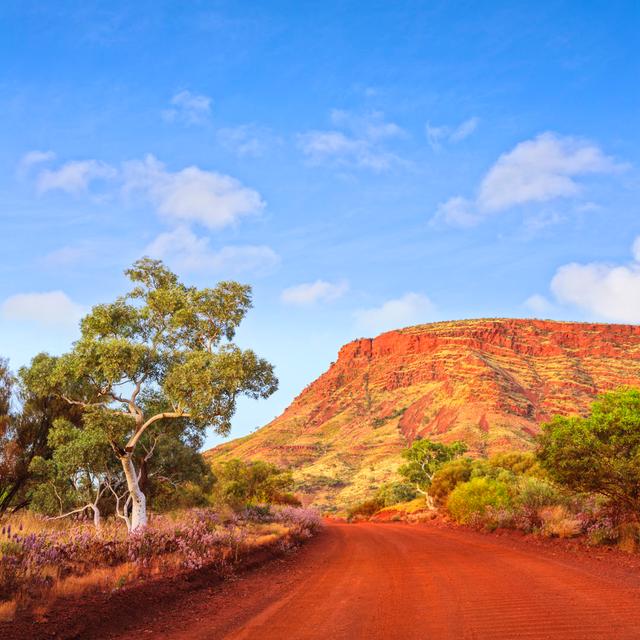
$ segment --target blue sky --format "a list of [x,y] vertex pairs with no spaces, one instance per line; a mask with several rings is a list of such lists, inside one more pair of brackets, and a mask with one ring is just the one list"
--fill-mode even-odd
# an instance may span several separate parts
[[270,401],[242,403],[231,435],[243,435],[276,415],[335,358],[339,347],[351,339],[410,324],[467,317],[526,316],[640,323],[640,116],[640,6],[636,1],[448,2],[38,2],[6,0],[0,7],[0,221],[3,241],[0,301],[0,352],[17,368],[41,350],[61,353],[77,335],[77,319],[95,303],[107,301],[126,290],[122,270],[144,253],[162,258],[188,282],[205,286],[227,277],[253,284],[255,305],[238,338],[275,363],[282,387]]

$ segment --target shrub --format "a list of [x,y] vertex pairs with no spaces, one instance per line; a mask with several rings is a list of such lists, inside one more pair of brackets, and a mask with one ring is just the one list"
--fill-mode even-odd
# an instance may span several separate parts
[[266,503],[277,503],[283,500],[287,503],[291,503],[292,499],[289,495],[294,486],[294,482],[290,471],[282,469],[273,464],[258,460],[246,462],[238,459],[233,459],[219,463],[214,469],[217,480],[214,490],[213,501],[220,504],[226,504],[238,509],[250,505]]
[[413,486],[404,482],[393,482],[383,484],[378,491],[376,498],[381,501],[384,507],[413,500],[417,496],[417,492]]
[[543,472],[538,461],[534,453],[528,452],[506,452],[499,453],[489,458],[488,462],[491,467],[495,468],[508,470],[515,475],[541,475]]
[[554,480],[572,490],[578,492],[598,493],[608,498],[613,508],[626,512],[628,520],[637,520],[640,509],[640,405],[640,389],[623,389],[604,395],[592,405],[591,414],[585,418],[556,416],[544,426],[539,441],[538,455],[543,466]]
[[432,496],[436,505],[440,506],[445,504],[450,493],[461,483],[467,482],[470,479],[474,464],[472,460],[468,458],[459,458],[451,461],[442,466],[434,475],[430,490]]
[[489,478],[473,478],[468,482],[460,484],[453,490],[447,501],[447,508],[456,521],[465,524],[474,522],[485,514],[489,508],[496,509],[506,509],[510,507],[512,502],[509,490],[506,484],[500,481]]
[[354,519],[364,518],[368,518],[384,507],[384,503],[378,498],[375,498],[359,503],[349,509],[347,513],[347,519],[350,521]]
[[612,545],[617,543],[619,539],[619,530],[611,519],[607,517],[602,517],[592,523],[586,530],[587,538],[590,544],[595,545]]
[[521,513],[524,527],[526,529],[539,528],[542,524],[542,520],[539,512],[542,508],[558,504],[562,497],[556,487],[549,482],[532,476],[523,476],[518,479],[516,486],[516,497],[515,502]]

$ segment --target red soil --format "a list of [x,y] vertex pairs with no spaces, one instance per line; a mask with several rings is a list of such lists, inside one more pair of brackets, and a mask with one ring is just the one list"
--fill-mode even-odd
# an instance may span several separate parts
[[[463,529],[450,529],[432,525],[378,524],[366,523],[354,525],[330,523],[324,532],[296,553],[254,569],[234,581],[195,590],[188,595],[178,592],[175,603],[151,606],[150,597],[126,625],[127,616],[107,616],[78,633],[54,637],[117,639],[144,637],[172,640],[251,639],[261,640],[302,639],[492,639],[624,640],[640,638],[640,567],[637,559],[613,552],[573,549],[554,544],[537,545],[517,538],[486,535]],[[127,614],[136,610],[131,602]]]

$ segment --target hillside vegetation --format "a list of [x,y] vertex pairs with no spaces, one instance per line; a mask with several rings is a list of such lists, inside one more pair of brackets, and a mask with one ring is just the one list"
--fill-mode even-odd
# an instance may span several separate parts
[[204,454],[209,460],[262,459],[292,469],[297,489],[305,501],[328,509],[349,507],[367,498],[386,481],[393,478],[402,461],[401,452],[419,436],[443,443],[463,441],[471,457],[488,456],[501,452],[530,450],[543,422],[555,415],[585,415],[598,393],[624,386],[640,386],[640,327],[636,326],[502,319],[433,323],[390,332],[373,339],[360,339],[345,345],[327,372],[310,384],[278,418],[253,434],[225,444]]

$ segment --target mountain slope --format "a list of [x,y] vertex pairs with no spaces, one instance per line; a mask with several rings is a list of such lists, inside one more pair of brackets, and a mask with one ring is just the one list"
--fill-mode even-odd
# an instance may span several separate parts
[[596,393],[624,385],[640,386],[640,326],[501,319],[433,323],[389,332],[372,339],[359,339],[344,346],[330,369],[302,391],[281,416],[253,434],[215,448],[206,454],[212,460],[234,457],[268,460],[292,468],[303,492],[316,503],[348,504],[372,492],[380,483],[392,475],[400,462],[400,451],[418,435],[442,441],[464,440],[474,455],[529,448],[541,422],[554,414],[585,413]]

